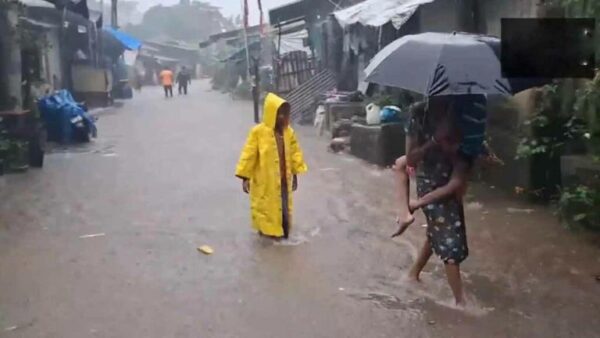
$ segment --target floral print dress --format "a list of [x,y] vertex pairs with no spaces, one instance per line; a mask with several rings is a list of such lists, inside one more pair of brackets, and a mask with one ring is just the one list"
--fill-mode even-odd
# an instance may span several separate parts
[[[451,264],[459,264],[468,257],[468,249],[463,205],[461,200],[455,197],[451,197],[425,206],[422,210],[427,220],[427,235],[435,254],[441,258],[444,263]],[[419,198],[436,189],[447,184],[452,173],[454,163],[437,147],[428,151],[416,168],[417,192]],[[425,104],[419,103],[412,108],[410,120],[407,125],[407,135],[411,135],[418,145],[422,145],[433,136],[435,122],[426,114]]]

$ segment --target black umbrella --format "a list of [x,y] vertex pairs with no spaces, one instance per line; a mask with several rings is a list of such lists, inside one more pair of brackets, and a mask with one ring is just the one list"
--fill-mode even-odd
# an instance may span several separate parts
[[415,35],[407,35],[391,43],[378,53],[365,70],[366,76],[365,81],[392,87],[398,87],[429,96],[477,94],[492,95],[510,95],[527,88],[537,85],[538,82],[512,81],[503,77],[499,57],[500,40],[496,38],[462,33],[424,33]]

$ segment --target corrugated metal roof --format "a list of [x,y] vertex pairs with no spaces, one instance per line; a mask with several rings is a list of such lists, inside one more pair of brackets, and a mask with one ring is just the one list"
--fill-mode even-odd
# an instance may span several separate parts
[[42,0],[20,0],[19,2],[29,7],[38,7],[51,8],[55,8],[55,5],[49,2]]
[[37,20],[30,18],[24,17],[20,17],[19,19],[27,24],[37,27],[48,29],[55,28],[59,27],[59,25],[45,22],[38,20]]
[[327,68],[293,90],[286,96],[286,100],[290,103],[291,109],[291,117],[293,121],[298,121],[302,120],[304,114],[310,113],[309,109],[313,109],[313,105],[317,96],[333,89],[336,87],[336,79],[334,74]]
[[414,14],[420,5],[432,2],[436,0],[367,0],[363,2],[339,11],[334,12],[334,15],[342,27],[359,23],[365,26],[379,27],[391,21],[395,28],[398,29]]

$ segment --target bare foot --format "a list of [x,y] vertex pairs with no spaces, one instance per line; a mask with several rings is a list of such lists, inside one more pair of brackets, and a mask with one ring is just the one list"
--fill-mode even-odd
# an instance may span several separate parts
[[456,300],[455,307],[456,305],[456,308],[462,311],[466,310],[467,305],[465,300],[463,299],[461,300]]
[[410,214],[406,217],[398,217],[396,221],[399,225],[399,228],[397,232],[392,235],[392,238],[398,237],[404,233],[412,223],[414,223],[415,219],[413,215]]
[[421,283],[420,276],[417,274],[412,273],[408,273],[405,278],[407,279],[405,280],[411,283]]

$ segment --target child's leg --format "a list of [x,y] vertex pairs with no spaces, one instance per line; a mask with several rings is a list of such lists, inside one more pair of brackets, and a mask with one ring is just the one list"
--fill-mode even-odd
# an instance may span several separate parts
[[455,299],[456,305],[460,306],[464,306],[465,302],[463,292],[461,275],[460,274],[460,268],[458,264],[446,263],[445,268],[448,281],[453,293]]
[[397,183],[397,187],[399,206],[399,213],[397,221],[400,226],[399,230],[392,236],[394,237],[401,235],[408,227],[408,226],[414,222],[414,217],[409,209],[409,196],[410,192],[409,179],[407,172],[406,156],[402,156],[396,160],[394,168]]
[[409,279],[416,281],[420,281],[420,274],[426,265],[433,253],[429,239],[426,240],[420,250],[417,258],[410,269],[408,273]]

